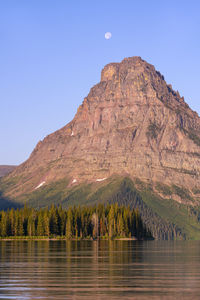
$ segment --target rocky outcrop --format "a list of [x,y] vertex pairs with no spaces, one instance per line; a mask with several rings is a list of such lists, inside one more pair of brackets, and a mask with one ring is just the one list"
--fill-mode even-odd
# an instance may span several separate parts
[[6,180],[17,178],[16,184],[8,191],[9,195],[18,195],[31,192],[42,185],[67,177],[69,181],[69,186],[76,185],[82,182],[95,182],[102,181],[114,174],[124,175],[132,178],[136,177],[143,181],[152,183],[161,182],[167,185],[175,185],[187,188],[191,191],[197,190],[200,183],[200,119],[196,112],[192,111],[178,92],[174,91],[171,86],[166,83],[163,76],[152,66],[139,57],[126,58],[120,63],[112,63],[105,66],[101,74],[101,81],[91,89],[88,95],[80,106],[73,120],[63,128],[47,136],[44,140],[39,142],[28,160],[13,171]]

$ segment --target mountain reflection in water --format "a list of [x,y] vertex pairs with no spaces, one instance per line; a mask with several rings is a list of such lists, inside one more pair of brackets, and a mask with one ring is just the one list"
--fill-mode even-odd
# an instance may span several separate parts
[[200,242],[196,241],[179,241],[175,242],[163,241],[44,241],[0,241],[0,299],[88,299],[110,299],[200,299]]

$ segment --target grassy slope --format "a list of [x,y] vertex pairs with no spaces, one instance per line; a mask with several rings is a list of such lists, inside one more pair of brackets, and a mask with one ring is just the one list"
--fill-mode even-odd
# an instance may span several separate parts
[[25,202],[34,207],[40,207],[49,206],[53,203],[57,205],[61,203],[63,207],[66,207],[76,205],[83,205],[96,204],[100,202],[107,202],[112,196],[119,188],[122,178],[114,177],[116,178],[111,178],[107,181],[102,183],[80,184],[80,185],[68,188],[68,180],[66,179],[56,182],[46,186],[44,186],[30,194],[24,195],[16,200],[25,203]]
[[[193,215],[190,214],[190,207],[185,205],[180,204],[173,200],[168,199],[164,199],[160,197],[159,197],[150,191],[146,190],[147,191],[142,191],[141,194],[143,200],[147,205],[147,206],[151,207],[153,211],[159,215],[162,219],[167,220],[171,223],[176,225],[185,233],[187,238],[200,240],[200,223],[197,218]],[[197,210],[198,212],[198,207]]]
[[34,207],[39,207],[50,206],[52,203],[57,204],[62,204],[64,208],[73,205],[85,205],[110,202],[119,202],[119,204],[124,204],[136,207],[145,211],[144,218],[148,224],[154,223],[154,226],[160,226],[162,222],[165,224],[175,224],[187,238],[194,239],[200,239],[200,223],[198,220],[198,209],[192,209],[196,212],[191,215],[191,208],[169,199],[164,199],[156,194],[148,185],[139,185],[135,184],[128,178],[124,178],[115,176],[108,179],[103,182],[99,183],[83,184],[68,188],[68,180],[66,179],[54,183],[40,188],[32,193],[24,196],[15,200],[19,203],[26,203]]

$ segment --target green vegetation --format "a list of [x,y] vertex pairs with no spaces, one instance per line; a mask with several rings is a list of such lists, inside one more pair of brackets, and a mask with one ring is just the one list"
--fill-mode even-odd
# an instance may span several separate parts
[[[200,220],[198,207],[181,204],[173,200],[173,196],[177,195],[186,202],[190,203],[193,202],[192,196],[188,190],[175,185],[168,186],[158,182],[154,190],[150,183],[145,183],[138,179],[133,182],[130,178],[126,178],[118,176],[114,176],[102,182],[86,184],[81,184],[69,187],[69,182],[67,179],[58,181],[42,187],[22,197],[15,199],[15,205],[21,205],[25,203],[30,207],[37,209],[46,207],[50,208],[52,204],[57,206],[61,204],[63,208],[68,208],[75,205],[79,206],[87,206],[103,204],[104,205],[117,203],[121,206],[130,206],[130,209],[138,209],[143,223],[152,234],[154,238],[167,240],[178,239],[200,239]],[[13,202],[7,201],[4,208],[13,207]]]
[[158,183],[156,185],[156,190],[163,194],[163,195],[168,196],[172,196],[174,194],[178,195],[181,199],[194,201],[194,200],[187,189],[182,187],[180,187],[176,185],[169,186],[164,184]]
[[199,136],[198,136],[194,133],[191,131],[188,132],[188,136],[192,141],[193,139],[193,141],[196,145],[200,146],[200,140]]
[[17,184],[20,179],[20,177],[18,176],[16,176],[12,178],[7,178],[5,182],[5,178],[4,177],[0,178],[1,193],[2,192],[3,192],[8,189],[10,189]]
[[[143,222],[152,233],[153,237],[157,239],[171,240],[174,239],[186,239],[186,235],[184,231],[182,231],[178,224],[174,222],[169,217],[171,212],[168,206],[170,204],[166,202],[166,200],[156,195],[148,184],[143,183],[141,190],[137,189],[133,183],[128,177],[121,181],[121,182],[119,191],[113,196],[112,201],[117,202],[121,205],[128,205],[132,208],[133,207],[137,208],[140,213]],[[173,206],[174,202],[172,199],[170,202]]]
[[161,128],[154,122],[150,122],[149,126],[148,127],[148,131],[147,129],[146,135],[152,139],[156,139],[158,135],[161,130]]
[[0,211],[0,237],[48,237],[64,237],[67,239],[80,238],[117,238],[134,237],[138,239],[152,238],[151,234],[143,224],[140,216],[138,210],[130,209],[129,207],[121,206],[120,207],[116,204],[106,206],[99,204],[98,206],[80,207],[71,207],[66,210],[60,206],[56,208],[53,204],[50,209],[46,208],[38,210],[31,208],[25,207],[21,209],[4,211]]
[[198,134],[192,129],[187,130],[184,128],[180,128],[188,138],[192,140],[196,145],[200,146],[200,139],[199,134]]
[[156,190],[157,190],[163,194],[163,195],[167,196],[172,195],[172,191],[170,187],[167,185],[159,183],[157,183],[156,186]]
[[22,196],[24,197],[17,198],[17,201],[24,203],[27,203],[29,206],[37,208],[48,206],[52,204],[57,204],[62,203],[62,202],[66,197],[67,187],[69,183],[69,179],[65,179],[53,183],[36,190],[30,194],[26,194]]
[[180,197],[181,197],[181,199],[193,200],[188,191],[188,190],[182,187],[181,187],[174,185],[172,187],[172,191]]
[[[154,191],[150,189],[145,190],[141,191],[141,195],[142,199],[148,207],[148,210],[151,209],[157,218],[153,217],[152,218],[154,222],[150,221],[150,226],[148,226],[148,222],[143,220],[143,221],[148,228],[151,228],[151,231],[154,237],[157,238],[167,239],[168,234],[170,239],[187,239],[200,240],[200,224],[199,220],[198,213],[199,208],[188,205],[181,204],[177,202],[172,199],[164,199],[160,196],[156,195]],[[152,225],[153,222],[157,225],[158,231],[154,232]],[[160,232],[161,236],[155,236]],[[196,212],[191,215],[191,211]]]
[[112,177],[107,181],[100,183],[82,184],[72,187],[68,188],[69,181],[65,179],[55,182],[36,190],[30,194],[25,195],[16,199],[17,202],[22,203],[27,203],[31,207],[37,208],[41,208],[46,206],[50,207],[52,203],[56,205],[61,205],[66,208],[70,206],[77,205],[94,205],[100,203],[105,203],[109,201],[112,197],[118,190],[120,188],[120,184],[123,179],[120,177]]
[[196,188],[191,191],[195,194],[200,194],[200,189],[199,189]]

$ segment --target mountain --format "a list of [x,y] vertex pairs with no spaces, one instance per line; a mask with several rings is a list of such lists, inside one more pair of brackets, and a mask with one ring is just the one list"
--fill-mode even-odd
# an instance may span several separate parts
[[105,66],[101,74],[101,81],[93,87],[79,108],[73,120],[61,129],[47,136],[44,140],[39,142],[27,161],[16,168],[12,173],[1,179],[0,186],[2,196],[21,203],[27,202],[34,207],[48,205],[55,203],[61,203],[65,206],[76,204],[117,201],[136,206],[140,209],[143,219],[153,232],[156,238],[200,238],[199,208],[200,192],[200,119],[197,113],[191,110],[183,98],[166,83],[163,76],[150,64],[138,57],[125,58],[121,63],[112,63]]
[[17,166],[7,165],[0,165],[0,177],[4,176],[13,171],[16,167]]

